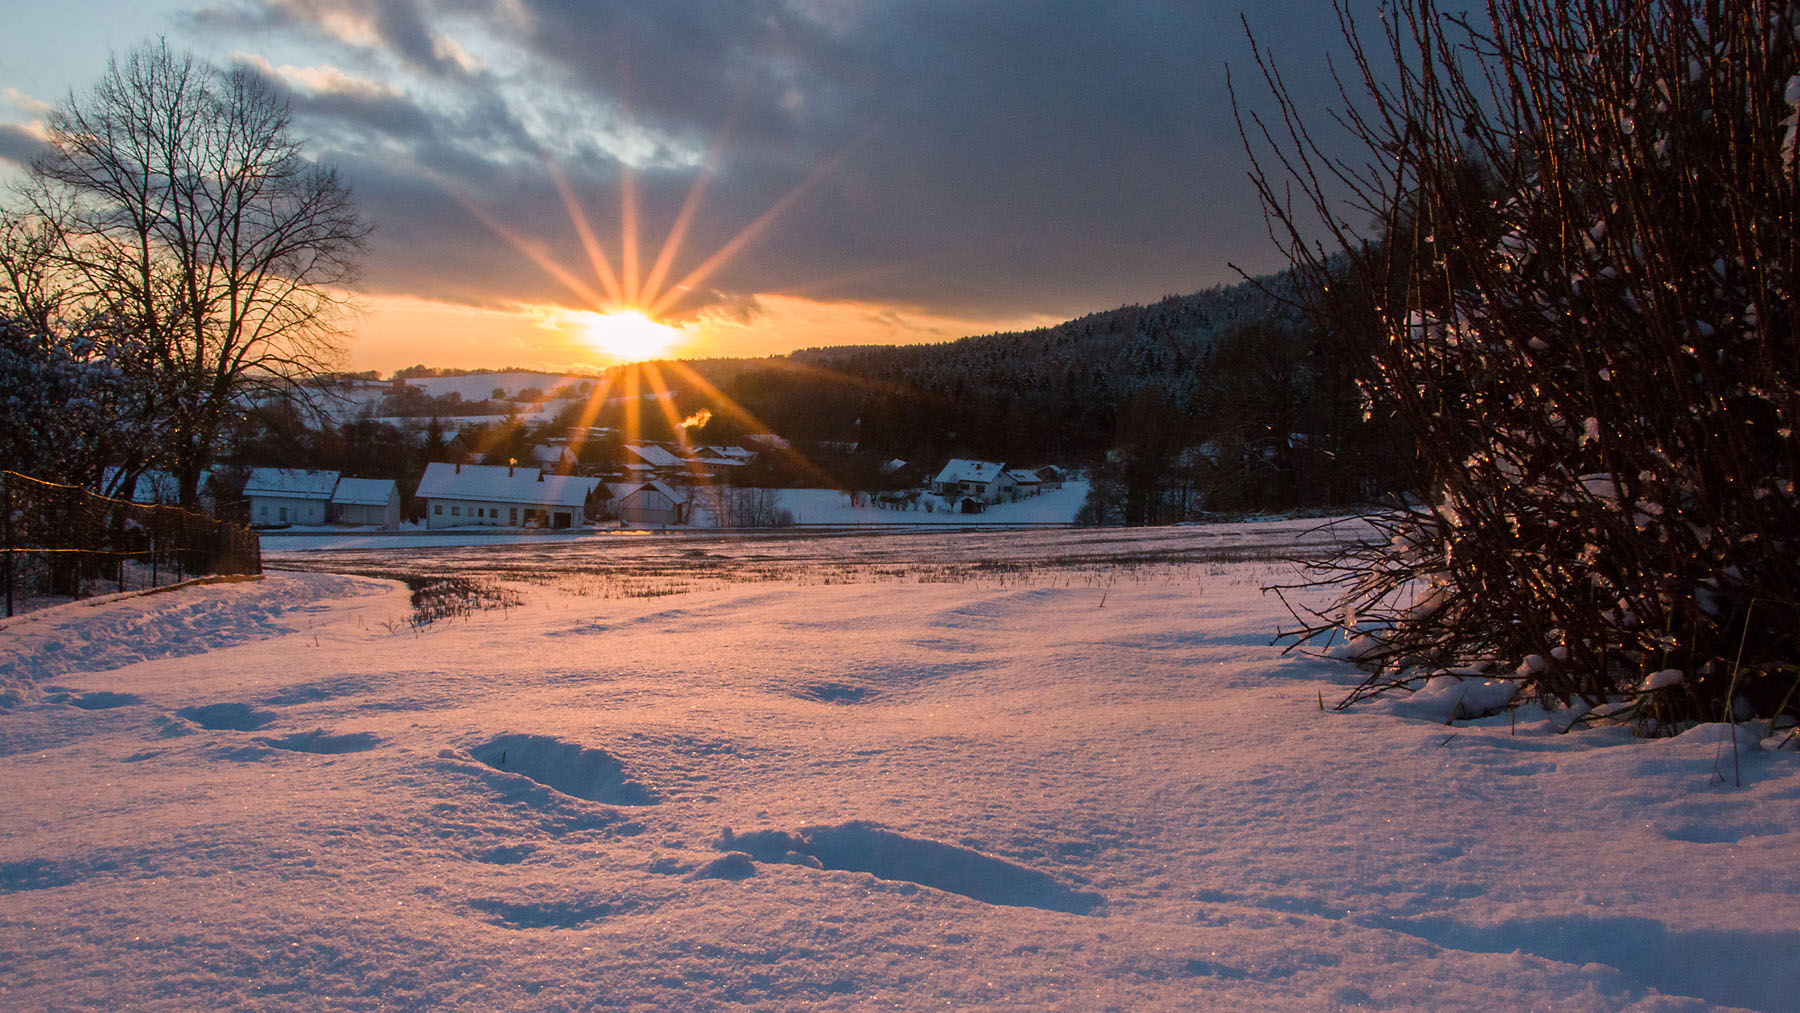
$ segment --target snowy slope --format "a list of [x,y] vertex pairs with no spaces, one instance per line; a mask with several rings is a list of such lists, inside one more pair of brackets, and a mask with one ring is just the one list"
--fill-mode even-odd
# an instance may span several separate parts
[[[1721,748],[1718,725],[1649,743],[1609,730],[1556,735],[1538,714],[1452,729],[1375,706],[1341,714],[1318,707],[1342,692],[1351,673],[1266,646],[1283,615],[1259,587],[1288,575],[1283,564],[1219,552],[1219,532],[1117,533],[1117,566],[1099,559],[1102,533],[1029,532],[1011,568],[958,561],[1007,551],[997,535],[645,542],[629,585],[523,545],[482,565],[475,549],[394,560],[439,572],[514,573],[524,605],[414,629],[400,584],[310,572],[42,612],[0,624],[0,658],[25,699],[0,720],[0,1007],[162,1009],[1214,1008],[1783,1009],[1800,993],[1799,755],[1751,739]],[[716,580],[660,564],[688,550],[715,556]]]
[[521,372],[504,372],[430,377],[408,377],[405,382],[422,390],[430,396],[440,397],[454,392],[466,401],[488,399],[497,388],[511,397],[526,389],[534,388],[550,398],[576,396],[576,389],[583,383],[592,384],[596,382],[595,377]]

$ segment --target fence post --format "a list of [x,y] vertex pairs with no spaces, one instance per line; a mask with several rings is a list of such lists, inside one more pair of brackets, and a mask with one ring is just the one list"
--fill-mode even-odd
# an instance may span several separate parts
[[7,618],[14,616],[14,546],[12,516],[12,484],[10,478],[10,473],[0,472],[0,541],[4,541],[4,572],[6,611]]

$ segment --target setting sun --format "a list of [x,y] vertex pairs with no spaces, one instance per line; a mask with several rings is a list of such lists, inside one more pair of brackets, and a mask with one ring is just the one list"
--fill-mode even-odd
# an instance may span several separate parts
[[589,314],[582,326],[585,337],[596,349],[624,361],[636,361],[655,358],[668,350],[682,335],[678,329],[655,321],[640,310],[626,309],[600,314]]

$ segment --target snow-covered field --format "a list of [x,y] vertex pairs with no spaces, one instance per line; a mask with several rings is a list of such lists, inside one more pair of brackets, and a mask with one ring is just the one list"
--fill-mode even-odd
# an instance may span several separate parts
[[1800,754],[1747,736],[1732,749],[1715,725],[1656,742],[1605,729],[1558,735],[1539,712],[1450,728],[1382,705],[1327,711],[1354,673],[1267,646],[1285,614],[1260,587],[1292,576],[1276,556],[1317,536],[1293,523],[1222,529],[604,540],[569,558],[540,545],[271,555],[268,561],[503,582],[517,603],[418,627],[403,584],[313,571],[48,610],[0,623],[0,683],[19,698],[0,723],[0,1007],[8,1009],[624,1009],[799,1008],[1329,1009],[1334,1008],[1793,1009],[1800,1000]]

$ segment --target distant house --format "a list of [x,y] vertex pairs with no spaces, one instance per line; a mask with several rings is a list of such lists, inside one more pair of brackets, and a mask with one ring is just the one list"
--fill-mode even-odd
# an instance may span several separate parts
[[566,442],[554,441],[531,448],[531,459],[542,469],[558,473],[567,473],[573,470],[579,463],[576,455]]
[[322,525],[327,523],[330,503],[339,478],[339,472],[286,469],[254,468],[243,490],[253,525]]
[[620,520],[628,524],[645,524],[668,525],[685,523],[686,518],[686,498],[679,492],[661,481],[617,483],[611,486],[614,507]]
[[586,526],[604,492],[597,478],[546,475],[535,468],[469,465],[435,462],[428,465],[416,495],[425,502],[428,529],[476,526],[568,528]]
[[977,512],[984,506],[1010,500],[1018,486],[1018,482],[1005,468],[1003,464],[967,459],[951,459],[932,482],[932,490],[965,512]]
[[388,479],[340,478],[331,499],[330,519],[335,523],[351,525],[375,525],[387,530],[398,527],[400,520],[400,498],[395,481]]
[[664,447],[654,444],[628,444],[622,446],[627,455],[633,456],[643,463],[649,465],[659,472],[668,473],[681,470],[686,464],[686,460],[674,454]]
[[1015,500],[1036,495],[1042,491],[1043,483],[1037,472],[1025,469],[1009,469],[1007,473],[1013,480],[1016,485],[1011,498]]

